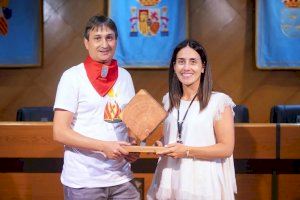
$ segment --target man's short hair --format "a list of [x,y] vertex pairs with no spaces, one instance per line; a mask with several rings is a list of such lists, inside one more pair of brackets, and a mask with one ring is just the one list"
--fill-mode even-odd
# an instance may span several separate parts
[[89,34],[91,30],[93,30],[98,27],[102,27],[105,26],[109,28],[114,32],[116,40],[118,36],[118,33],[116,25],[113,20],[108,17],[101,15],[96,15],[92,17],[88,20],[88,21],[85,28],[84,35],[84,39],[85,37],[88,41],[89,39]]

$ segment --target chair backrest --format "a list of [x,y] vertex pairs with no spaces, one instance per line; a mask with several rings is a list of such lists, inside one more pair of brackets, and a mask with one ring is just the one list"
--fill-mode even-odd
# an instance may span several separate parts
[[49,107],[45,106],[43,107],[25,107],[18,109],[17,114],[16,120],[19,121],[53,121],[54,112],[53,111],[53,107]]
[[300,105],[276,105],[271,108],[270,117],[270,122],[273,123],[300,123]]
[[249,113],[248,108],[244,105],[236,105],[233,109],[235,113],[234,120],[235,123],[249,123]]

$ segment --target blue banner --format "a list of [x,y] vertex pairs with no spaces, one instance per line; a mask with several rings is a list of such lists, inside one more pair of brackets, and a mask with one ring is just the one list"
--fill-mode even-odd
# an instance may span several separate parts
[[25,67],[40,66],[42,62],[42,28],[43,30],[42,21],[42,0],[31,0],[21,1],[17,0],[3,1],[0,0],[0,67]]
[[258,68],[263,69],[300,69],[300,1],[280,0],[257,0],[256,45],[256,63]]
[[172,52],[176,45],[187,37],[186,0],[134,0],[110,0],[109,11],[110,16],[115,22],[117,26],[119,35],[117,48],[115,58],[117,59],[120,66],[139,68],[150,67],[168,67]]

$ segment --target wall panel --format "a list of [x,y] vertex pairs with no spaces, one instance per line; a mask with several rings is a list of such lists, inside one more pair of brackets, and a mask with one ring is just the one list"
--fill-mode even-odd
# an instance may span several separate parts
[[[230,0],[224,1],[212,0],[208,1],[200,0],[190,0],[189,27],[190,36],[204,44],[207,50],[212,68],[215,90],[227,92],[237,104],[246,104],[249,108],[251,122],[268,122],[270,109],[274,104],[300,104],[300,71],[265,71],[257,70],[255,66],[255,5],[253,0]],[[66,69],[81,62],[86,55],[82,40],[82,31],[89,16],[98,13],[104,13],[104,0],[75,1],[69,0],[44,0],[44,63],[41,68],[23,69],[0,69],[0,121],[6,121],[15,120],[16,111],[19,107],[53,105],[57,84],[62,73]],[[159,102],[168,89],[168,70],[147,70],[129,70],[132,75],[136,90],[143,88],[148,90]]]

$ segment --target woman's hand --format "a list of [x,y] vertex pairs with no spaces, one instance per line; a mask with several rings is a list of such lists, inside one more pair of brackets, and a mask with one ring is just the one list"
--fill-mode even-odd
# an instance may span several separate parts
[[160,152],[156,154],[161,155],[169,156],[173,158],[182,158],[187,157],[187,153],[188,149],[187,146],[184,145],[179,143],[171,143],[173,144],[169,144],[165,146],[168,149]]

